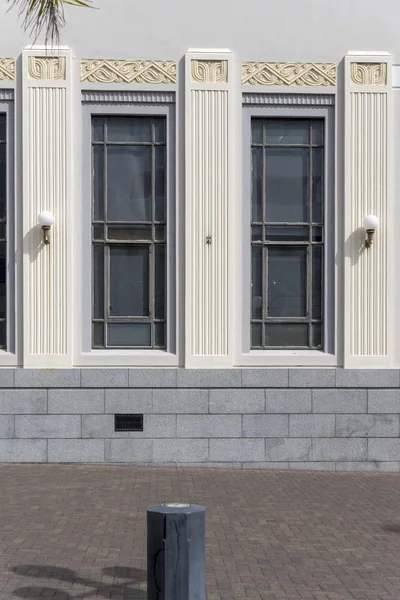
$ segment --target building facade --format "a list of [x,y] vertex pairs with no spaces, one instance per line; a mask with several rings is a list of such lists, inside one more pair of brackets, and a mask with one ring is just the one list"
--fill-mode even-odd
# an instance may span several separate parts
[[400,470],[400,316],[395,224],[399,219],[397,162],[400,116],[400,50],[396,26],[397,2],[339,2],[328,8],[312,0],[277,5],[261,0],[228,12],[222,0],[202,4],[155,1],[139,7],[127,1],[98,0],[98,10],[69,9],[60,47],[32,46],[11,11],[0,24],[0,461],[33,462],[95,462],[340,470]]

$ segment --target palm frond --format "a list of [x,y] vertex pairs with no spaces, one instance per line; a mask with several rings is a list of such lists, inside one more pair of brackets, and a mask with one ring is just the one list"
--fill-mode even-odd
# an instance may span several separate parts
[[65,24],[64,4],[83,7],[89,7],[92,0],[8,0],[12,7],[16,7],[18,11],[18,16],[23,19],[23,28],[36,40],[41,33],[45,30],[45,41],[46,45],[59,45],[60,33]]

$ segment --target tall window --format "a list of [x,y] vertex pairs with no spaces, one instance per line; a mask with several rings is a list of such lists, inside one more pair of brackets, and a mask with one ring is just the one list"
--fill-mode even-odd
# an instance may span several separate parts
[[7,262],[6,239],[6,220],[7,198],[7,163],[6,159],[7,149],[6,128],[7,122],[5,114],[0,114],[0,349],[6,349],[7,345],[6,319],[7,305]]
[[93,203],[92,220],[93,266],[92,329],[92,348],[165,348],[166,328],[166,117],[92,117],[93,172]]
[[323,311],[324,169],[324,119],[253,118],[251,123],[252,139],[252,206],[251,229],[252,263],[251,314],[251,348],[256,349],[323,349]]

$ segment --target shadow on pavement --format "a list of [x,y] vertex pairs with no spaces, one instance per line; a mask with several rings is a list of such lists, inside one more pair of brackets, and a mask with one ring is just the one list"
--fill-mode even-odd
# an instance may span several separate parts
[[146,600],[147,594],[142,590],[136,589],[137,585],[146,580],[146,572],[141,569],[117,566],[104,568],[102,572],[107,576],[126,580],[119,583],[107,583],[80,576],[76,571],[66,568],[44,565],[29,565],[25,564],[12,567],[12,572],[18,575],[31,578],[50,579],[68,583],[78,584],[91,589],[82,593],[72,592],[57,588],[34,585],[17,588],[13,593],[13,597],[29,599],[46,597],[56,600],[74,600],[94,597],[115,598],[123,600]]

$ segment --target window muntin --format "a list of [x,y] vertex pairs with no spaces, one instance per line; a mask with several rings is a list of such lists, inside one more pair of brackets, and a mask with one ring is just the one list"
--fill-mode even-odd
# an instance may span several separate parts
[[7,127],[7,118],[5,114],[0,114],[0,349],[7,350],[7,259],[6,236],[7,222],[6,224],[7,210],[7,135],[6,131]]
[[92,348],[125,348],[166,349],[166,327],[166,117],[135,116],[113,117],[94,116],[92,120],[92,192],[93,196],[92,229],[93,292],[92,297]]
[[251,193],[251,255],[252,273],[251,296],[251,349],[305,349],[322,350],[323,346],[324,204],[324,119],[266,118],[253,117],[251,121],[252,180]]

